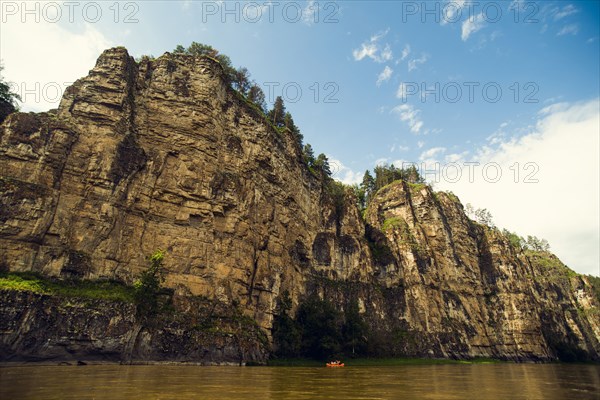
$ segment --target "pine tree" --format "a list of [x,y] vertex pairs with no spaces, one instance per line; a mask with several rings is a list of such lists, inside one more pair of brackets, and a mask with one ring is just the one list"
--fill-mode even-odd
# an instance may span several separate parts
[[246,67],[239,67],[235,72],[233,82],[232,82],[235,86],[237,90],[245,96],[247,95],[250,89],[251,84],[249,79],[250,75]]
[[248,91],[248,99],[260,107],[263,112],[265,112],[266,108],[265,94],[264,93],[262,89],[254,82],[253,82],[250,87]]
[[[197,56],[207,56],[211,57],[216,58],[218,54],[218,51],[212,47],[212,46],[196,42],[192,42],[190,46],[185,50],[185,53],[190,55]],[[179,50],[184,46],[178,45],[175,50]]]
[[314,165],[317,169],[321,171],[324,176],[331,176],[332,173],[330,167],[328,159],[325,154],[322,153],[318,155],[316,161],[315,159]]
[[358,209],[362,212],[366,207],[366,195],[365,191],[362,187],[362,186],[357,184],[353,184],[351,187],[353,193],[356,198],[356,202]]
[[273,107],[268,116],[276,127],[283,127],[284,125],[285,108],[283,100],[281,96],[278,96],[275,101]]
[[375,189],[375,181],[369,170],[366,170],[362,180],[361,187],[364,192],[365,197],[365,201],[368,205],[368,203],[372,194],[374,193]]
[[299,129],[295,124],[291,114],[288,112],[286,112],[284,118],[284,126],[288,129],[289,129],[293,136],[295,141],[301,148],[303,140],[303,135],[301,134]]
[[541,239],[535,236],[528,235],[527,238],[526,244],[529,249],[536,251],[549,251],[550,247],[548,241],[545,239]]
[[313,152],[312,146],[308,143],[304,146],[303,150],[304,160],[307,166],[311,167],[314,165],[315,161],[314,150]]
[[186,50],[180,44],[174,49],[173,53],[182,53],[194,56],[207,56],[216,59],[221,65],[225,73],[225,77],[228,82],[235,82],[237,71],[232,65],[230,58],[223,54],[221,54],[215,49],[212,46],[196,42],[193,42]]
[[298,132],[298,129],[294,122],[292,117],[290,113],[288,112],[286,112],[284,116],[283,123],[286,128],[293,132]]
[[415,165],[412,165],[407,168],[403,170],[403,179],[411,183],[424,183],[424,180],[419,173]]
[[474,213],[476,221],[480,223],[481,224],[486,225],[490,227],[494,227],[493,219],[492,215],[488,210],[484,208],[485,209],[476,209]]

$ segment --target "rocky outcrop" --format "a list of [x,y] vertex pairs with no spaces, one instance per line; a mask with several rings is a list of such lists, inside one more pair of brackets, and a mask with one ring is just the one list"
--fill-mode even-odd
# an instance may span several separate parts
[[115,362],[124,363],[173,362],[208,365],[217,364],[228,364],[265,363],[268,355],[266,338],[253,323],[234,313],[224,305],[206,301],[178,299],[174,304],[176,313],[163,313],[160,318],[141,322],[136,316],[135,306],[129,303],[115,301],[66,298],[14,291],[0,291],[0,360],[6,362],[42,361],[49,362]]
[[399,182],[380,190],[367,211],[367,222],[380,247],[390,250],[391,258],[381,266],[379,279],[385,287],[401,287],[403,295],[393,310],[387,311],[374,307],[373,312],[382,314],[382,319],[400,322],[399,326],[418,340],[407,352],[421,354],[432,352],[438,356],[460,358],[465,356],[520,360],[541,360],[587,358],[598,359],[600,316],[594,293],[585,277],[577,276],[550,253],[516,250],[499,231],[475,223],[467,218],[459,201],[453,194],[432,191],[428,186]]
[[[167,250],[167,284],[179,298],[201,296],[241,308],[268,333],[278,295],[287,288],[295,304],[312,291],[343,304],[349,297],[356,298],[364,315],[383,332],[399,332],[397,354],[464,358],[482,356],[521,360],[551,360],[571,353],[597,359],[600,352],[600,321],[597,303],[584,277],[563,275],[566,268],[550,255],[537,255],[516,251],[499,232],[470,222],[457,199],[426,187],[399,182],[378,191],[363,220],[349,194],[342,200],[330,193],[325,182],[305,167],[297,141],[291,133],[274,128],[260,111],[229,87],[220,64],[212,59],[170,54],[136,63],[122,47],[105,51],[89,75],[68,88],[56,113],[13,114],[0,126],[1,264],[13,271],[33,271],[61,279],[116,279],[130,284],[146,266],[146,257],[157,249]],[[23,348],[10,345],[13,352],[23,354]],[[558,271],[552,279],[546,271]]]

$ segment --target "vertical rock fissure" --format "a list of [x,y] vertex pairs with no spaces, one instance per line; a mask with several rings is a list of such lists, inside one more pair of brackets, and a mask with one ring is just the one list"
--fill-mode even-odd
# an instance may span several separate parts
[[444,210],[441,204],[434,194],[432,189],[428,188],[427,191],[435,206],[442,221],[444,229],[449,241],[449,245],[452,251],[453,257],[455,262],[457,266],[462,266],[462,262],[460,258],[457,253],[452,230]]
[[72,133],[72,139],[68,143],[63,161],[60,165],[57,173],[55,173],[56,178],[53,185],[54,191],[55,189],[56,197],[52,204],[51,211],[51,217],[49,218],[49,222],[41,236],[42,241],[54,223],[58,207],[61,197],[62,193],[61,188],[62,179],[65,167],[71,155],[72,150],[79,137],[79,136],[69,130],[70,133]]
[[258,253],[256,248],[254,249],[253,258],[253,262],[251,276],[248,289],[248,303],[252,305],[252,298],[254,287],[256,276],[258,269]]

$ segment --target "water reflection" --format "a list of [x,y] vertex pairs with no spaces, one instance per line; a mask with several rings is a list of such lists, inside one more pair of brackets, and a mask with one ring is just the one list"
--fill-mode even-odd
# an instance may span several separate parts
[[288,399],[292,400],[309,399],[457,399],[600,399],[600,366],[586,365],[543,365],[502,364],[498,365],[423,365],[387,367],[305,368],[157,366],[117,366],[51,367],[35,366],[0,368],[0,399],[182,399],[247,400]]

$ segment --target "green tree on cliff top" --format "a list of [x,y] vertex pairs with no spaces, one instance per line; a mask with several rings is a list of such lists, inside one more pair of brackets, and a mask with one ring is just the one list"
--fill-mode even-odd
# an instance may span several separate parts
[[10,114],[14,112],[19,110],[17,101],[21,101],[21,97],[16,93],[11,90],[10,85],[5,82],[1,74],[4,66],[0,65],[0,123]]

